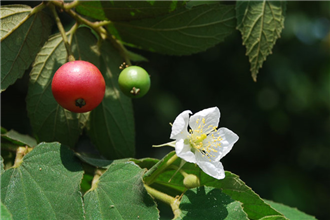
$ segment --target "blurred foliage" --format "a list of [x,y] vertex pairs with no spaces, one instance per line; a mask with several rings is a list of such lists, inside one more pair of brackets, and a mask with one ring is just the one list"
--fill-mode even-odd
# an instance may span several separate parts
[[[218,106],[221,112],[220,127],[228,127],[240,136],[231,153],[222,160],[225,169],[237,174],[262,197],[297,208],[320,219],[330,219],[328,208],[330,200],[330,90],[330,2],[322,2],[288,2],[284,29],[273,50],[273,54],[268,57],[259,73],[258,82],[254,83],[250,76],[248,59],[245,55],[245,49],[241,42],[240,32],[236,31],[226,38],[224,42],[205,52],[191,56],[175,57],[153,54],[148,52],[133,50],[148,58],[149,62],[135,63],[146,69],[151,76],[152,83],[150,91],[144,98],[134,100],[136,128],[136,158],[149,157],[161,158],[173,148],[152,148],[152,144],[161,144],[169,141],[171,127],[169,123],[174,121],[175,117],[184,110],[189,109],[195,112],[208,107]],[[1,125],[9,130],[13,129],[23,134],[33,134],[27,116],[25,99],[27,91],[28,71],[23,77],[1,94]]]

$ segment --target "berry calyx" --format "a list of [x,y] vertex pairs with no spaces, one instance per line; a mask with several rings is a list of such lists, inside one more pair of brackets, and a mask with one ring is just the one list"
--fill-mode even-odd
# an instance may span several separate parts
[[150,87],[150,77],[148,73],[142,68],[138,66],[130,66],[126,68],[120,73],[118,80],[119,86],[122,92],[129,97],[134,98],[138,98],[142,97],[149,91]]
[[102,101],[105,93],[105,81],[101,73],[97,67],[91,63],[84,61],[74,61],[68,62],[61,66],[56,72],[53,78],[52,83],[52,92],[55,99],[62,107],[72,112],[81,113],[90,111],[97,107]]

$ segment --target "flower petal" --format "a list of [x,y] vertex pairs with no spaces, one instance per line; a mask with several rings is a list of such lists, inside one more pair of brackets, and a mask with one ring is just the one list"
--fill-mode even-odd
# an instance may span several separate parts
[[188,162],[192,163],[196,163],[196,160],[195,155],[191,150],[191,146],[184,143],[184,139],[179,139],[181,140],[176,141],[175,151],[176,151],[177,156],[183,159]]
[[217,147],[216,150],[218,151],[215,157],[213,157],[216,161],[220,160],[222,158],[232,149],[233,145],[237,142],[239,138],[237,134],[236,134],[232,131],[226,128],[222,127],[223,128],[219,128],[216,132],[212,132],[208,137],[206,140],[212,135],[216,138],[219,137],[221,138],[220,143],[220,147]]
[[201,130],[197,127],[202,123],[203,119],[205,119],[204,130],[203,128],[203,133],[207,134],[211,132],[214,127],[218,127],[219,122],[220,118],[220,110],[216,107],[211,107],[213,108],[208,108],[203,110],[196,113],[192,116],[190,117],[189,124],[193,131],[194,130]]
[[176,117],[175,121],[173,122],[171,135],[170,136],[171,139],[184,139],[188,137],[189,135],[188,130],[189,114],[191,114],[193,113],[189,110],[185,110],[187,111],[184,111]]
[[197,165],[207,174],[217,179],[224,179],[225,177],[225,172],[222,163],[219,161],[211,161],[205,156],[203,157],[201,153],[197,151],[196,151],[195,155],[197,160]]

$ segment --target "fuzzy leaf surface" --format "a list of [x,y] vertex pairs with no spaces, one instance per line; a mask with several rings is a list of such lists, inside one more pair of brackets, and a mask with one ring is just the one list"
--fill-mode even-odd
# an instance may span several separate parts
[[6,134],[1,134],[1,137],[15,144],[20,146],[24,146],[26,145],[30,147],[33,147],[37,145],[37,143],[35,139],[27,135],[24,135],[17,132],[13,130],[11,130],[5,133]]
[[246,54],[249,58],[251,66],[250,70],[254,81],[256,81],[258,72],[266,58],[270,54],[273,47],[280,36],[281,32],[284,27],[284,17],[286,6],[286,2],[280,1],[270,1],[264,0],[262,1],[238,1],[236,4],[237,28],[242,34],[243,43],[246,47]]
[[58,143],[42,143],[37,146],[29,153],[23,157],[23,162],[17,167],[6,170],[1,176],[1,201],[13,215],[13,219],[83,219],[83,205],[82,196],[80,192],[80,184],[83,174],[83,172],[78,160],[74,156],[73,152],[66,147]]
[[154,17],[172,12],[173,11],[180,7],[182,7],[185,5],[185,1],[82,1],[76,8],[77,12],[86,16],[88,16],[98,20],[124,21],[132,20],[136,20],[146,18]]
[[159,215],[158,210],[154,201],[147,192],[143,186],[142,177],[144,170],[140,168],[132,162],[122,163],[112,164],[108,169],[99,179],[97,184],[90,190],[84,196],[86,215],[86,219],[159,219]]
[[171,13],[162,16],[127,22],[115,22],[107,26],[108,30],[120,40],[128,45],[155,52],[171,55],[188,55],[203,51],[219,43],[235,29],[236,23],[234,5],[224,5],[219,3],[217,4],[211,4],[201,5],[190,8],[181,8]]
[[313,216],[308,215],[302,212],[295,208],[290,207],[282,204],[267,200],[263,200],[273,208],[284,215],[286,217],[291,220],[315,220],[317,219]]
[[235,220],[239,219],[241,220],[248,219],[246,214],[243,210],[241,203],[232,199],[227,195],[220,191],[222,190],[211,187],[206,187],[201,187],[188,190],[183,196],[179,207],[181,211],[180,219],[198,220],[201,219],[212,219]]
[[0,209],[1,207],[0,214],[0,219],[5,220],[11,220],[13,219],[11,214],[3,203],[1,202],[0,206],[1,205]]
[[28,6],[20,5],[9,5],[7,6],[1,6],[1,20],[0,24],[1,42],[1,91],[5,90],[18,79],[22,77],[26,69],[28,69],[36,55],[47,39],[51,31],[52,23],[53,23],[48,14],[42,11],[32,14],[31,13],[32,9]]

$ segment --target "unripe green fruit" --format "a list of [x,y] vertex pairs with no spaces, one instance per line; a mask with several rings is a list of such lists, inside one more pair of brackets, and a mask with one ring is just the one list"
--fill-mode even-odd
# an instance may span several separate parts
[[120,73],[118,80],[119,86],[123,93],[129,97],[134,98],[139,98],[145,95],[148,91],[150,87],[150,77],[148,73],[142,68],[138,66],[130,66],[126,68]]
[[97,107],[101,103],[105,93],[105,81],[101,73],[96,66],[91,63],[84,61],[72,61],[66,63],[59,68],[56,72],[53,78],[52,83],[52,92],[55,99],[62,107],[72,112],[81,113],[90,111]]
[[200,181],[198,177],[196,175],[192,174],[189,174],[185,176],[183,182],[184,186],[188,189],[193,188],[200,186]]

